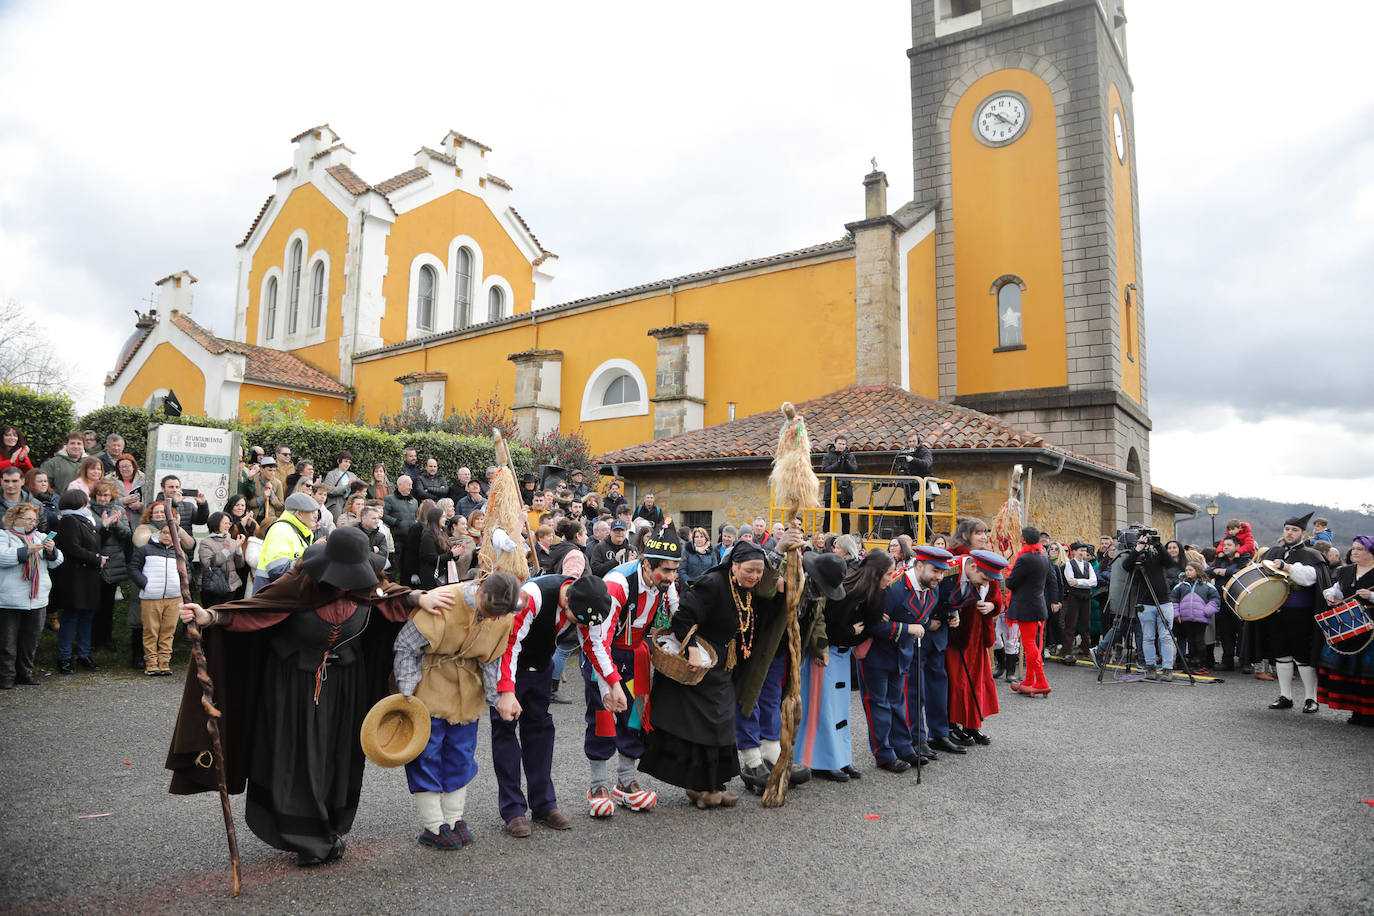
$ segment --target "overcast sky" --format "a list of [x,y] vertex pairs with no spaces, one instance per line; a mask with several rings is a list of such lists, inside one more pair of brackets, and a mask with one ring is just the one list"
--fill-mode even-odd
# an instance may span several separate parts
[[[0,301],[16,300],[45,319],[76,369],[82,408],[100,402],[103,378],[156,279],[183,267],[197,275],[195,318],[223,335],[231,331],[236,245],[291,156],[290,136],[327,120],[355,152],[354,169],[372,183],[411,167],[413,152],[454,128],[491,146],[490,170],[515,185],[514,203],[558,260],[557,302],[837,238],[862,214],[862,178],[873,155],[889,176],[892,210],[911,193],[909,10],[904,2],[702,2],[674,7],[640,3],[400,4],[111,4],[0,1]],[[1365,273],[1374,259],[1374,81],[1368,80],[1364,39],[1374,28],[1374,3],[1321,3],[1319,17],[1290,2],[1209,3],[1137,0],[1128,5],[1141,203],[1154,484],[1181,493],[1218,492],[1354,506],[1374,501],[1374,412],[1368,354],[1374,327]]]

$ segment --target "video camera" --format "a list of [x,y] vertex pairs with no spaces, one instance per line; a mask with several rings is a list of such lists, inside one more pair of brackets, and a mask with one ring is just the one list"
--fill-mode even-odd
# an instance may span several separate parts
[[1118,539],[1118,547],[1122,550],[1130,550],[1137,549],[1139,541],[1143,538],[1147,540],[1146,550],[1162,550],[1163,545],[1158,529],[1146,527],[1136,524],[1128,527],[1121,532]]

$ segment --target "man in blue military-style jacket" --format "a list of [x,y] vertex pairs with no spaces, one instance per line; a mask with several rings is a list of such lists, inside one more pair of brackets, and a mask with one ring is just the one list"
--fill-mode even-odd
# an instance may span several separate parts
[[908,695],[908,677],[917,648],[917,641],[925,636],[937,599],[937,588],[943,572],[948,569],[952,555],[946,550],[920,546],[910,567],[888,588],[884,618],[865,632],[872,640],[866,655],[860,664],[860,681],[872,750],[879,767],[899,774],[926,762],[915,750],[907,717],[908,703],[916,704],[916,697]]

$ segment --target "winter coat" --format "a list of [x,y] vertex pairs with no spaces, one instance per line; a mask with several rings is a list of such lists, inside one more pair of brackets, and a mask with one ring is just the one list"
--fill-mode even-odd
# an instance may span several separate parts
[[442,475],[430,475],[422,473],[414,482],[413,492],[421,502],[427,498],[436,501],[449,496],[449,484]]
[[328,488],[328,494],[325,505],[335,518],[341,515],[351,482],[359,478],[351,471],[342,471],[337,467],[324,476],[324,483]]
[[73,480],[79,476],[79,468],[81,463],[86,458],[84,454],[74,459],[69,456],[65,450],[43,462],[41,468],[48,476],[51,489],[58,493],[64,492]]
[[129,579],[139,588],[140,600],[148,600],[181,597],[180,577],[177,570],[175,548],[150,539],[146,544],[135,549],[128,570]]
[[[1134,578],[1138,586],[1134,600],[1139,604],[1150,606],[1168,602],[1170,591],[1177,581],[1166,581],[1165,565],[1170,559],[1159,547],[1142,551],[1136,548],[1126,551],[1122,568],[1128,573],[1127,579]],[[1138,573],[1134,577],[1130,576],[1131,572]]]
[[1219,609],[1219,596],[1216,588],[1209,583],[1200,579],[1189,582],[1182,582],[1175,586],[1169,599],[1175,604],[1177,618],[1185,622],[1202,623],[1209,622]]
[[105,558],[105,566],[101,571],[103,580],[108,583],[118,583],[127,578],[127,564],[131,551],[131,539],[132,533],[127,513],[119,503],[111,503],[103,506],[97,505],[90,507],[99,520],[106,511],[117,511],[120,517],[114,524],[107,526],[100,522],[97,526],[100,536],[100,552]]
[[681,579],[686,583],[690,583],[702,575],[717,562],[715,551],[710,546],[704,551],[699,551],[693,546],[688,546],[681,567]]
[[[60,549],[38,566],[39,577],[37,594],[30,596],[32,582],[24,579],[24,567],[30,549],[41,549],[36,544],[30,545],[19,535],[8,529],[0,529],[0,608],[23,610],[30,610],[47,606],[53,582],[52,571],[61,565],[64,559]],[[43,535],[35,531],[31,536],[41,540]]]
[[202,570],[202,582],[204,581],[205,571],[213,567],[224,569],[228,577],[229,593],[237,590],[244,582],[242,571],[247,567],[238,543],[232,536],[212,534],[200,540],[197,551],[197,558]]
[[34,467],[28,455],[25,456],[14,462],[9,455],[0,455],[0,472],[11,466],[17,467],[25,474]]
[[391,531],[394,538],[403,543],[408,532],[416,523],[416,515],[419,504],[414,490],[407,496],[403,496],[396,492],[389,493],[384,501],[383,520]]
[[32,494],[25,491],[24,500],[40,507],[40,514],[37,529],[46,533],[56,531],[61,517],[61,512],[56,494],[52,492],[39,495]]
[[1005,581],[1006,586],[1011,592],[1006,616],[1009,621],[1046,621],[1049,614],[1046,598],[1046,584],[1050,576],[1055,573],[1047,556],[1042,550],[1024,552],[1017,556]]
[[[1237,555],[1247,554],[1252,557],[1256,555],[1256,543],[1249,523],[1242,522],[1237,532],[1234,536],[1237,543]],[[1222,555],[1222,540],[1215,545],[1218,555]]]
[[58,525],[56,540],[65,560],[55,577],[51,601],[58,609],[93,610],[99,607],[102,581],[99,572],[101,564],[100,536],[95,526],[82,510],[64,510]]
[[[852,451],[846,450],[842,452],[836,450],[833,444],[828,447],[821,464],[821,474],[858,474],[857,459]],[[836,490],[839,499],[848,500],[852,498],[852,481],[839,476],[836,480]],[[829,484],[823,483],[823,499],[829,495]]]

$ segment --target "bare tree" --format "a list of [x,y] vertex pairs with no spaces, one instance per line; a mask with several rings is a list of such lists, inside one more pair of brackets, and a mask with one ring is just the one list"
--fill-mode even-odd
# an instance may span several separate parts
[[0,381],[24,385],[40,392],[62,391],[72,393],[81,386],[77,383],[72,366],[60,359],[46,331],[20,302],[12,298],[6,301],[6,320],[0,323]]

